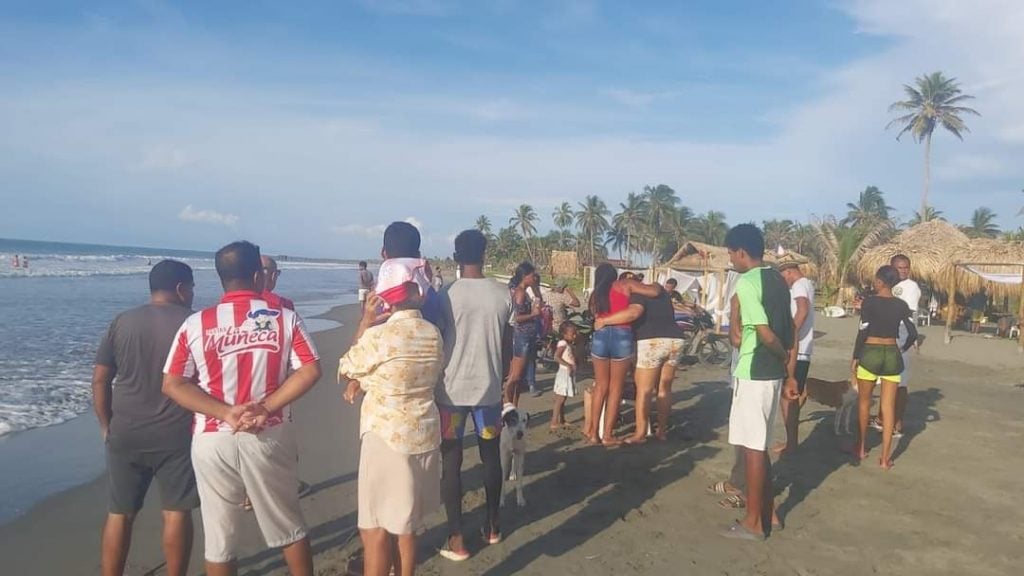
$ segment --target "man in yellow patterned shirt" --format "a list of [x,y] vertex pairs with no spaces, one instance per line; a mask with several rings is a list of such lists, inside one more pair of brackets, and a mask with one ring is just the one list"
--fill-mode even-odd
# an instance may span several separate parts
[[[434,325],[423,319],[418,309],[422,300],[417,283],[406,283],[406,300],[393,306],[393,311],[382,325],[376,311],[381,301],[374,293],[369,296],[354,344],[339,362],[339,382],[348,382],[344,398],[352,404],[360,392],[365,392],[360,414],[360,436],[362,441],[358,483],[358,525],[364,548],[364,574],[387,574],[393,565],[397,574],[412,576],[415,565],[415,536],[425,516],[440,506],[440,419],[434,400],[434,390],[442,372],[444,356],[441,334]],[[398,556],[392,556],[396,539]]]

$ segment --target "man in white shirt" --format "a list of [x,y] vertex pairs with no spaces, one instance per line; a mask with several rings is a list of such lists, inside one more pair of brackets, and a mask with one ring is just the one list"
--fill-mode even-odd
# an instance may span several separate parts
[[[890,265],[896,268],[901,280],[893,289],[893,295],[907,303],[911,311],[911,319],[916,325],[919,306],[922,293],[918,283],[910,278],[911,268],[911,261],[906,255],[898,254],[890,258]],[[894,438],[902,434],[903,418],[905,413],[908,395],[908,386],[910,367],[910,354],[909,350],[903,353],[904,370],[901,375],[896,400],[896,416],[894,432]],[[905,326],[901,324],[898,340],[901,349],[908,336]]]
[[782,399],[781,407],[786,430],[786,441],[775,446],[774,450],[776,454],[795,449],[798,443],[798,430],[801,405],[805,400],[805,385],[808,374],[813,347],[814,297],[815,288],[811,280],[805,277],[800,268],[801,261],[787,253],[779,259],[777,266],[780,273],[790,288],[790,307],[797,333],[798,347],[795,374],[800,395],[798,400]]

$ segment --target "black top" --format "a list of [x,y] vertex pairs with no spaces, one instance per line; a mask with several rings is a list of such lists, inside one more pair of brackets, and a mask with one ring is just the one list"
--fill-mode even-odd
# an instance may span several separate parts
[[917,332],[916,327],[910,317],[911,312],[905,301],[895,297],[868,296],[862,304],[860,330],[857,337],[854,352],[854,358],[860,358],[867,337],[886,338],[898,338],[900,324],[905,324],[909,336],[903,346],[903,351],[909,350],[917,341]]
[[634,293],[630,296],[630,304],[638,304],[644,307],[644,313],[633,325],[637,341],[656,338],[684,338],[684,332],[674,321],[674,311],[669,294],[662,291],[658,297],[650,298]]

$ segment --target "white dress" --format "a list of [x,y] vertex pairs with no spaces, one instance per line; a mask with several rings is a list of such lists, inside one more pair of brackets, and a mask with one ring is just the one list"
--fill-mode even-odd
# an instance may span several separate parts
[[[568,367],[560,363],[555,378],[553,388],[553,393],[560,396],[569,397],[574,397],[576,391],[574,378]],[[558,349],[562,350],[561,360],[575,367],[575,360],[572,346],[568,344],[564,339],[558,342]]]

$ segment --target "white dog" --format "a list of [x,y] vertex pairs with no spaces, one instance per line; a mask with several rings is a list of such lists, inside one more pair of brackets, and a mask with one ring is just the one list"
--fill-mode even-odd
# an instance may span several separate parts
[[500,453],[503,483],[501,503],[504,507],[507,494],[514,488],[516,493],[517,505],[522,508],[527,504],[523,495],[522,484],[524,473],[526,446],[525,436],[529,415],[524,412],[522,417],[513,404],[506,404],[502,411],[502,429],[500,437]]

